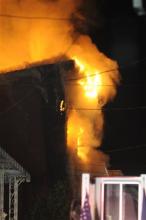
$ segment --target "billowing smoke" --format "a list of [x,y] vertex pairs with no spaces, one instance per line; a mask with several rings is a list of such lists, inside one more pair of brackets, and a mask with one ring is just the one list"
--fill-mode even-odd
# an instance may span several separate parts
[[74,28],[71,22],[71,19],[76,11],[79,5],[79,1],[61,0],[52,1],[50,0],[0,0],[0,70],[4,70],[6,69],[13,68],[34,62],[39,61],[46,59],[50,59],[58,57],[65,53],[68,49],[68,48],[72,43],[74,35]]

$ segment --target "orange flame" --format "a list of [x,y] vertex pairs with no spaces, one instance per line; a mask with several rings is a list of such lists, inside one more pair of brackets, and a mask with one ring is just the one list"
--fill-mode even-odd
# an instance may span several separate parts
[[[73,59],[75,62],[83,79],[79,80],[78,79],[78,83],[81,87],[82,90],[83,88],[84,99],[86,98],[94,100],[95,104],[97,101],[98,95],[100,91],[101,85],[101,78],[98,72],[99,71],[94,70],[94,68],[89,66],[89,65],[90,64],[81,62],[77,57],[73,57]],[[74,143],[76,147],[77,156],[83,161],[86,162],[88,161],[88,155],[87,157],[88,150],[88,146],[84,146],[86,132],[88,132],[84,130],[88,130],[88,125],[84,124],[83,126],[81,119],[77,122],[74,118],[72,121],[72,123],[68,124],[68,128],[70,131],[68,134],[69,136],[72,135],[74,136],[74,132],[76,132],[76,143]],[[70,128],[73,128],[74,126],[75,123],[78,123],[78,129],[77,127],[73,133],[72,134]],[[73,131],[75,129],[72,129],[72,130]]]
[[94,99],[98,97],[99,91],[101,87],[101,79],[100,75],[97,70],[95,70],[88,64],[85,63],[85,64],[80,61],[77,57],[73,57],[73,60],[74,58],[76,64],[79,68],[79,70],[82,75],[84,74],[83,79],[79,80],[78,83],[83,87],[85,96],[89,98],[90,99]]
[[[118,80],[118,71],[113,71],[106,73],[106,70],[113,69],[117,69],[117,64],[102,54],[98,50],[95,46],[87,36],[81,36],[77,43],[73,47],[69,54],[75,62],[78,72],[77,81],[78,87],[73,86],[69,88],[69,99],[72,104],[74,111],[70,111],[68,118],[67,127],[70,132],[68,134],[68,146],[75,149],[77,155],[85,164],[89,164],[89,155],[93,148],[100,146],[102,140],[103,120],[102,110],[102,106],[115,95],[116,91],[115,87]],[[111,86],[105,86],[109,84]]]
[[85,145],[85,123],[84,126],[80,117],[76,111],[74,110],[71,112],[70,112],[67,124],[67,142],[69,147],[71,147],[72,151],[74,151],[81,160],[86,161],[87,161],[87,157],[85,153],[86,147],[85,149],[84,143]]

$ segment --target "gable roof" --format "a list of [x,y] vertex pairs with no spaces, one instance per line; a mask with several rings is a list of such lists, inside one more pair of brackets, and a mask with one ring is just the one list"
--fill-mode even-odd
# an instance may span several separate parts
[[25,170],[24,169],[20,164],[7,153],[4,149],[0,147],[0,170],[3,170],[4,172],[5,177],[8,178],[11,176],[16,176],[14,177],[22,178],[28,182],[30,182],[30,174]]

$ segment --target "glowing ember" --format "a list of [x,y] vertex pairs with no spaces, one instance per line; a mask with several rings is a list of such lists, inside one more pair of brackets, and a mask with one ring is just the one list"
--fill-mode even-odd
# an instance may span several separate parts
[[65,110],[65,105],[64,100],[61,100],[60,105],[60,112],[64,112]]

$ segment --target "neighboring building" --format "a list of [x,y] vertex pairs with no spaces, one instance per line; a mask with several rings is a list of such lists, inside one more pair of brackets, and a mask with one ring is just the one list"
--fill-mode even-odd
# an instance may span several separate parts
[[[9,220],[18,220],[19,206],[19,188],[21,184],[22,183],[26,181],[26,182],[30,182],[30,174],[19,164],[6,152],[0,147],[0,220],[4,220],[5,218]],[[21,204],[24,206],[25,206],[25,204]],[[22,201],[21,199],[20,203]]]
[[[137,176],[120,176],[98,177],[94,177],[94,183],[90,181],[90,174],[82,174],[82,187],[81,208],[81,212],[85,211],[84,212],[84,218],[88,216],[90,211],[92,216],[92,220],[98,220],[96,219],[105,220],[144,220],[146,215],[146,201],[145,197],[146,187],[146,175],[144,174]],[[87,204],[88,202],[89,209],[87,209]],[[85,205],[86,209],[83,209]]]
[[68,61],[66,62],[51,64],[37,64],[21,69],[0,74],[0,143],[2,147],[24,167],[31,175],[32,179],[30,184],[28,184],[20,194],[21,198],[26,203],[25,207],[20,207],[21,211],[19,214],[21,219],[27,219],[29,214],[33,214],[38,198],[38,203],[43,194],[47,195],[47,191],[51,186],[59,180],[66,178],[67,169],[66,168],[66,146],[65,123],[65,111],[60,109],[60,104],[63,99],[64,101],[64,90],[62,82],[61,73],[72,66],[72,62]]

